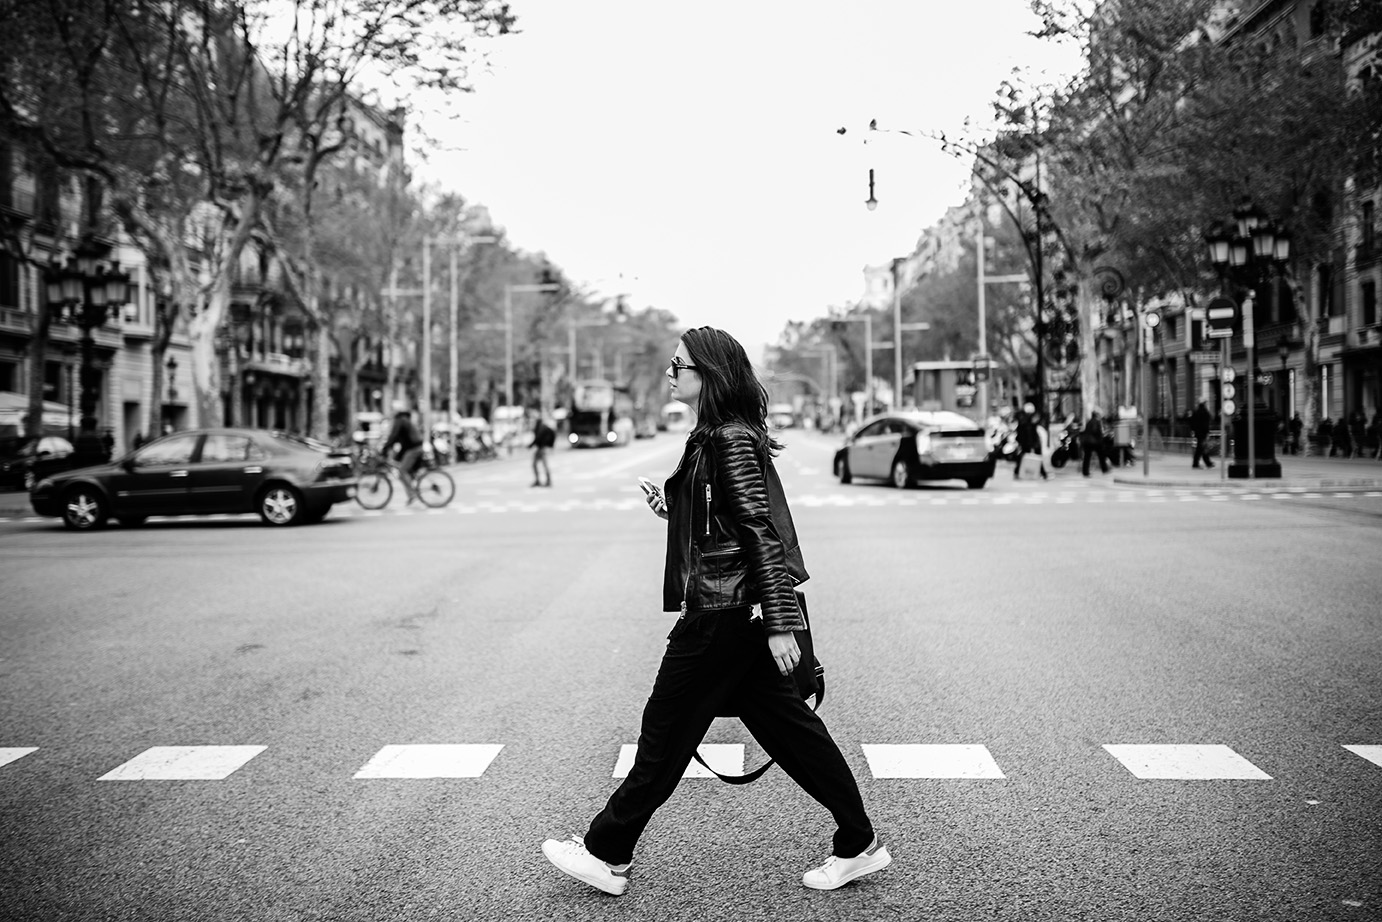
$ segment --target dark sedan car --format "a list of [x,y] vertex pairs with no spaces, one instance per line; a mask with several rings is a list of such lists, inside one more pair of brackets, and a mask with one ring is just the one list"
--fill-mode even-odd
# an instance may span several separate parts
[[972,489],[982,488],[993,474],[994,462],[990,455],[988,442],[982,427],[966,417],[947,411],[901,411],[869,419],[847,439],[834,457],[834,473],[846,485],[856,477],[876,478],[889,481],[898,488],[909,488],[921,480],[961,479]]
[[0,452],[0,485],[29,489],[35,482],[48,474],[72,468],[73,447],[68,440],[59,436],[45,436],[20,440]]
[[258,513],[267,525],[289,525],[321,521],[333,504],[351,498],[356,481],[349,453],[334,451],[326,444],[284,433],[249,429],[207,429],[175,432],[150,443],[109,464],[83,468],[44,478],[31,491],[31,504],[38,515],[61,517],[69,528],[80,530],[99,528],[112,516],[128,527],[142,524],[148,516],[173,516],[218,513]]

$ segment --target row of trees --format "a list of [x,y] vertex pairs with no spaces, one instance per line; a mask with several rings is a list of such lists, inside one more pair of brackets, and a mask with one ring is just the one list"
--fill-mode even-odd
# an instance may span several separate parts
[[[994,104],[1001,128],[986,143],[919,131],[973,166],[977,192],[973,210],[1006,209],[1011,218],[986,230],[997,241],[988,263],[990,273],[1042,266],[1041,286],[990,290],[988,342],[997,360],[1025,379],[1027,393],[1035,391],[1036,322],[1030,292],[1043,291],[1042,329],[1048,367],[1068,372],[1089,406],[1094,389],[1094,315],[1102,307],[1099,269],[1112,264],[1129,283],[1125,296],[1140,305],[1166,300],[1190,305],[1217,285],[1204,253],[1204,229],[1248,197],[1290,228],[1296,240],[1288,280],[1307,325],[1307,362],[1317,355],[1318,333],[1305,290],[1315,266],[1330,264],[1338,247],[1346,179],[1375,184],[1382,161],[1382,80],[1365,81],[1361,89],[1348,89],[1338,48],[1376,41],[1382,32],[1382,8],[1369,0],[1318,2],[1311,12],[1309,47],[1299,45],[1294,30],[1224,41],[1216,0],[1147,0],[1135,4],[1060,0],[1032,0],[1046,39],[1080,43],[1085,67],[1068,85],[1039,87],[1013,82],[1001,86]],[[931,275],[903,295],[904,321],[930,321],[918,358],[968,358],[977,348],[974,247],[969,242],[956,269]],[[862,363],[848,351],[846,367],[856,383]],[[837,337],[826,317],[810,332]],[[1307,388],[1318,378],[1307,364]]]
[[[516,20],[504,0],[0,0],[0,25],[12,50],[0,67],[0,136],[25,156],[35,173],[80,183],[82,208],[70,237],[44,249],[17,235],[6,243],[44,269],[83,240],[125,238],[142,251],[158,305],[152,363],[155,394],[161,393],[162,356],[175,327],[189,335],[199,419],[210,422],[224,418],[219,347],[225,346],[229,308],[246,283],[260,286],[258,308],[289,305],[302,315],[313,379],[312,429],[326,436],[333,355],[347,378],[346,395],[353,401],[358,372],[384,348],[420,341],[420,298],[395,296],[397,290],[429,284],[446,304],[452,246],[459,247],[460,317],[467,334],[458,360],[472,369],[494,365],[503,343],[475,328],[501,321],[505,285],[532,283],[545,271],[560,276],[542,257],[518,252],[458,195],[414,188],[400,159],[370,144],[364,118],[405,118],[381,100],[463,93],[487,43],[514,30]],[[514,299],[519,384],[533,378],[559,336],[556,319],[597,309],[575,291],[556,297]],[[50,321],[41,297],[35,326],[31,420],[40,420],[43,358]],[[628,325],[625,340],[658,329],[660,353],[668,319],[646,310]],[[430,279],[422,278],[423,239],[443,239]],[[434,343],[447,343],[446,312],[437,311]],[[458,358],[440,354],[439,371]],[[155,404],[149,431],[158,431]]]

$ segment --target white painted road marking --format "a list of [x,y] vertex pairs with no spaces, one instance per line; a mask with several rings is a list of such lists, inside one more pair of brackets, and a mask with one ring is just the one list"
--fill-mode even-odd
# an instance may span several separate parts
[[97,780],[223,780],[267,748],[263,746],[210,745],[206,746],[168,746],[152,747],[131,760],[102,776]]
[[33,752],[37,751],[37,747],[14,747],[10,748],[0,748],[0,766],[6,765],[19,759]]
[[1343,748],[1379,766],[1382,766],[1382,745],[1345,745]]
[[1104,749],[1116,758],[1136,777],[1151,780],[1272,780],[1269,776],[1226,745],[1205,745],[1168,744],[1164,745],[1104,745]]
[[353,777],[359,779],[405,778],[410,779],[451,778],[479,778],[503,748],[503,744],[412,744],[408,745],[387,745],[380,749]]
[[874,778],[920,778],[1003,779],[1005,776],[985,746],[961,744],[861,744]]
[[[743,744],[702,744],[697,748],[701,756],[714,770],[727,775],[738,775],[744,773],[744,754],[745,748]],[[626,744],[621,747],[612,776],[614,778],[625,778],[633,767],[636,751],[636,744]],[[682,778],[714,778],[713,774],[693,760],[683,774]]]

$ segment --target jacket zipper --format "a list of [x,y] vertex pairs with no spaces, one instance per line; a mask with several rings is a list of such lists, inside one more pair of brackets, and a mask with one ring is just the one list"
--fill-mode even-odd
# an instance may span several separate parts
[[[687,615],[689,587],[693,564],[693,530],[688,527],[688,543],[686,560],[687,564],[687,573],[684,585],[680,616],[683,618]],[[694,487],[694,479],[699,467],[700,457],[698,453],[690,476]],[[707,492],[709,488],[707,484]]]
[[711,485],[707,483],[705,489],[706,515],[705,536],[709,537],[711,533]]

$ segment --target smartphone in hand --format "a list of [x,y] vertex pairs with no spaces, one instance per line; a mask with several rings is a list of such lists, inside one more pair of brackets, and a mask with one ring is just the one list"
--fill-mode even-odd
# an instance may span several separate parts
[[660,498],[661,492],[659,488],[648,478],[640,476],[638,482],[640,487],[647,496],[657,496]]

